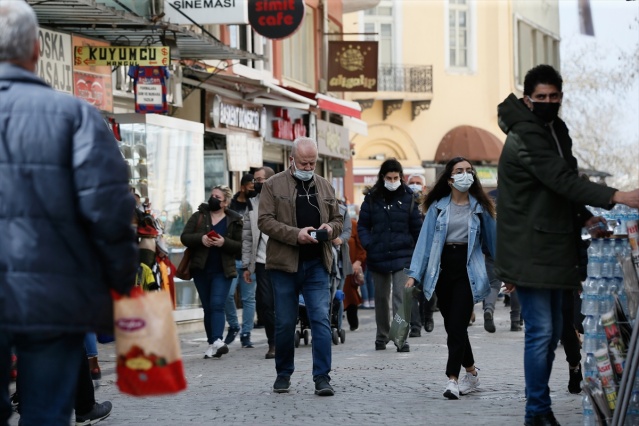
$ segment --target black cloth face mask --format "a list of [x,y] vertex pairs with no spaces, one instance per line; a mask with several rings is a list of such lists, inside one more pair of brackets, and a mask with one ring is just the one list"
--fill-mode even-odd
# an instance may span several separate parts
[[557,118],[561,103],[545,102],[534,102],[529,98],[530,102],[533,104],[533,108],[532,112],[538,117],[545,122],[549,123],[553,121]]
[[221,208],[221,204],[220,200],[212,196],[211,196],[208,201],[208,204],[211,211],[216,212],[214,211],[219,211]]

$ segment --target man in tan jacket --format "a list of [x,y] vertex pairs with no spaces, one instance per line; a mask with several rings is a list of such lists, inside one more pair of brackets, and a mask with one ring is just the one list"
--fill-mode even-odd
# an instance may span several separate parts
[[299,138],[294,141],[289,161],[291,165],[288,169],[277,174],[264,183],[261,193],[259,208],[258,225],[260,231],[269,236],[266,252],[266,266],[272,280],[275,305],[275,358],[277,377],[272,390],[277,393],[287,393],[290,388],[290,377],[294,370],[294,336],[300,292],[304,297],[313,337],[313,379],[315,383],[315,394],[322,396],[332,396],[334,392],[330,384],[331,354],[331,332],[329,320],[330,291],[329,286],[329,272],[332,265],[331,240],[342,232],[343,217],[339,212],[335,191],[327,180],[314,174],[318,155],[316,142],[309,138]]

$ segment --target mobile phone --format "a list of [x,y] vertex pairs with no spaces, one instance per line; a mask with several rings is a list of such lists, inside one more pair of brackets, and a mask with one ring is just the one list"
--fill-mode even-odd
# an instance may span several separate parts
[[325,229],[320,229],[316,230],[310,230],[309,233],[310,236],[318,241],[328,241],[328,231]]
[[205,235],[210,238],[220,238],[220,235],[214,230],[212,230]]

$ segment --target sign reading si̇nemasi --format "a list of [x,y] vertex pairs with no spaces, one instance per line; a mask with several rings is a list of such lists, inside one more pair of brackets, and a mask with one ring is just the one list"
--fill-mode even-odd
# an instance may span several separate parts
[[200,24],[244,24],[248,23],[248,15],[247,0],[165,0],[164,10],[165,14],[163,21],[175,24],[186,24],[191,25],[194,21]]
[[108,46],[77,46],[75,49],[75,65],[121,66],[168,66],[170,62],[170,48],[165,46],[157,47]]

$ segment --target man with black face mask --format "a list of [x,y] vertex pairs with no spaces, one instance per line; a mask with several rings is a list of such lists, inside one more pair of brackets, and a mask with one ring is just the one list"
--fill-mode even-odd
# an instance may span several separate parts
[[512,93],[498,108],[499,126],[508,135],[499,161],[499,202],[497,206],[497,241],[495,265],[495,274],[511,291],[515,288],[519,296],[522,317],[525,323],[524,369],[527,395],[525,425],[559,425],[552,412],[548,383],[556,348],[562,332],[562,297],[565,290],[577,290],[581,288],[579,272],[579,248],[582,227],[587,227],[594,238],[605,235],[597,225],[606,221],[602,218],[594,216],[586,209],[586,205],[610,209],[616,202],[639,208],[639,189],[627,192],[585,181],[579,177],[577,161],[572,152],[572,142],[566,125],[558,116],[562,98],[562,78],[554,68],[548,65],[539,65],[530,70],[525,77],[523,99],[519,99]]

